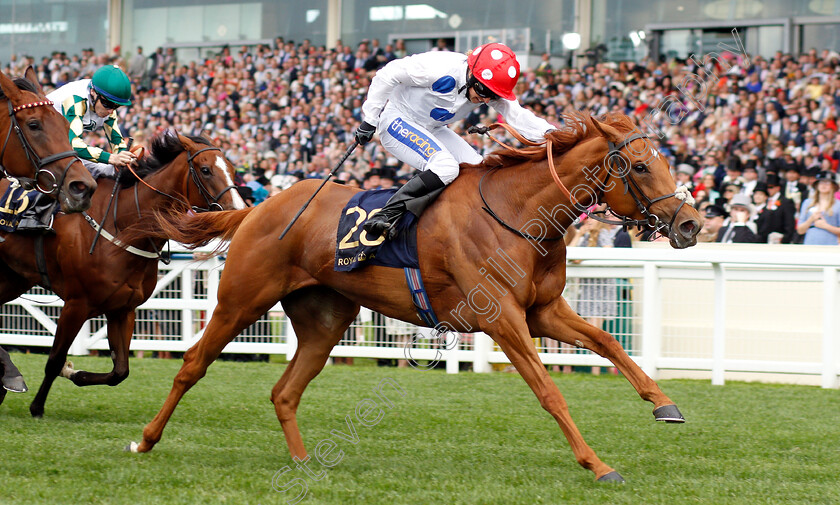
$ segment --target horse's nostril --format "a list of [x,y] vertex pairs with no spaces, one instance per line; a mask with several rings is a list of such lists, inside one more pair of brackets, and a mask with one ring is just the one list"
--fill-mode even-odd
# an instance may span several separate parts
[[684,236],[689,237],[693,236],[693,234],[700,230],[697,222],[693,220],[689,220],[680,224],[679,227],[680,231]]

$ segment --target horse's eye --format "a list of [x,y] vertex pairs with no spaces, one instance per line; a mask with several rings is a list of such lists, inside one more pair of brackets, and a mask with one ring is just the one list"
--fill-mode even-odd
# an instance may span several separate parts
[[201,167],[201,171],[202,175],[208,176],[211,175],[212,172],[210,168],[208,167]]
[[33,131],[40,130],[41,128],[41,123],[36,120],[32,120],[27,123],[27,127],[31,130]]
[[633,167],[634,172],[642,174],[643,173],[648,173],[649,171],[648,166],[645,164],[635,164]]

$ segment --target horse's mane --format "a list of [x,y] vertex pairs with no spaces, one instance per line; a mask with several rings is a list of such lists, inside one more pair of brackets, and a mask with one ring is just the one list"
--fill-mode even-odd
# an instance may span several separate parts
[[[148,155],[139,160],[134,172],[142,179],[151,174],[156,172],[173,161],[176,157],[186,151],[179,138],[171,132],[167,131],[156,136],[152,139]],[[129,171],[125,171],[120,180],[122,188],[130,187],[136,184],[139,180]],[[198,144],[212,146],[211,142],[205,138],[199,136],[185,135],[189,139]]]
[[[36,86],[28,80],[22,77],[14,77],[12,80],[17,87],[21,90],[31,92],[37,95],[38,93]],[[0,99],[5,99],[6,97],[5,93],[0,88]]]
[[[592,116],[588,112],[578,111],[563,113],[564,126],[548,133],[546,137],[552,141],[552,151],[555,156],[565,153],[582,140],[599,135],[593,124]],[[499,149],[487,155],[481,165],[485,168],[491,168],[514,165],[529,161],[535,162],[545,160],[547,156],[547,150],[542,146],[520,149],[515,151],[504,148]],[[618,113],[609,113],[598,121],[625,132],[630,131],[636,126],[628,116]]]

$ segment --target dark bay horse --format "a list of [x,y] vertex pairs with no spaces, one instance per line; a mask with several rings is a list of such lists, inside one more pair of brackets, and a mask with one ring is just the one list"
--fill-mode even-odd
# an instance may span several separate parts
[[[43,92],[32,67],[28,67],[23,78],[11,79],[0,71],[0,156],[0,177],[14,181],[26,187],[33,187],[59,201],[64,212],[80,212],[90,207],[90,198],[96,186],[96,182],[79,160],[69,141],[69,124],[53,107]],[[25,392],[27,388],[22,376],[4,349],[0,348],[0,372],[3,388],[0,388],[0,403],[7,391]]]
[[[596,456],[573,423],[563,397],[539,359],[532,338],[547,337],[590,350],[608,359],[624,374],[643,399],[653,403],[656,420],[684,422],[677,407],[626,353],[614,337],[584,321],[561,296],[565,283],[566,250],[562,240],[548,241],[546,235],[559,236],[581,212],[572,209],[569,195],[585,208],[596,200],[607,203],[615,214],[655,225],[670,238],[673,248],[693,246],[703,221],[697,211],[686,203],[684,189],[676,191],[667,162],[626,116],[609,116],[602,123],[580,113],[566,118],[567,127],[547,134],[549,149],[521,151],[497,151],[478,166],[461,166],[461,175],[420,218],[417,236],[421,273],[434,311],[456,332],[486,331],[499,345],[567,437],[577,461],[601,480],[623,480],[620,475]],[[299,339],[296,354],[271,392],[271,398],[292,456],[303,460],[308,455],[296,422],[296,412],[305,387],[322,369],[331,351],[363,305],[388,316],[423,326],[414,308],[403,270],[374,266],[348,273],[334,272],[338,215],[356,190],[339,185],[327,185],[283,240],[276,240],[291,218],[312,193],[318,182],[301,182],[253,209],[183,217],[171,227],[177,241],[196,245],[217,237],[231,239],[215,310],[202,338],[184,356],[184,363],[160,412],[144,429],[141,444],[132,443],[128,449],[142,453],[153,449],[182,395],[200,379],[228,342],[280,300]],[[511,260],[505,273],[491,267],[501,262],[500,253]],[[483,201],[496,215],[482,210]],[[558,181],[550,172],[553,165]]]
[[[13,300],[36,284],[50,289],[65,301],[58,320],[55,338],[45,369],[45,379],[30,407],[33,417],[43,415],[46,398],[54,379],[61,373],[79,386],[103,384],[117,385],[127,377],[129,344],[133,333],[136,308],[151,296],[158,280],[159,253],[165,239],[148,237],[156,235],[154,213],[174,210],[185,213],[190,207],[201,210],[244,209],[245,203],[233,186],[233,168],[218,149],[203,138],[178,136],[171,132],[153,138],[150,156],[140,160],[135,173],[122,174],[120,178],[121,189],[115,193],[115,204],[108,206],[115,180],[101,178],[89,214],[58,215],[54,222],[56,234],[42,239],[26,234],[8,233],[0,234],[5,240],[0,246],[0,304]],[[65,366],[68,349],[86,320],[104,314],[107,320],[107,334],[114,366],[110,373],[95,373],[72,370],[72,366]],[[43,254],[47,275],[42,277],[36,259],[37,240],[43,240]],[[88,252],[98,231],[86,220],[88,216],[104,229],[92,253]]]

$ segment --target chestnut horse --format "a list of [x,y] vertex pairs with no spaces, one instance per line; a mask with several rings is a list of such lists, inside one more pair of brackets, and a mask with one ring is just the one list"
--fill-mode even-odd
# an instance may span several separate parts
[[[45,369],[45,379],[30,407],[31,415],[38,417],[43,415],[46,398],[54,380],[60,373],[79,386],[103,384],[117,385],[127,377],[129,346],[135,324],[135,309],[151,296],[158,280],[159,255],[165,239],[148,237],[156,235],[154,214],[172,209],[185,213],[190,207],[201,210],[244,209],[246,204],[232,184],[233,168],[217,148],[204,138],[177,136],[169,132],[152,140],[150,156],[139,160],[136,172],[121,174],[119,181],[121,190],[111,193],[117,181],[101,178],[89,214],[58,215],[54,221],[55,236],[37,237],[28,234],[4,233],[0,251],[0,304],[13,300],[36,284],[50,289],[65,301],[58,320],[55,338]],[[110,373],[95,373],[73,370],[71,364],[65,365],[68,350],[86,320],[104,314],[107,320],[107,334],[114,367]],[[39,248],[48,274],[42,275],[36,259]],[[100,225],[104,227],[91,255],[90,251]],[[109,203],[112,193],[115,197],[115,206]]]
[[[64,212],[80,212],[90,207],[90,198],[96,186],[96,182],[79,160],[69,141],[69,123],[54,108],[43,92],[31,65],[25,72],[25,78],[11,79],[0,71],[0,110],[8,109],[8,114],[0,113],[0,177],[12,180],[25,187],[34,188],[59,200]],[[27,388],[22,376],[4,349],[0,348],[0,373],[3,387],[0,391],[0,403],[7,391],[25,392]]]
[[[563,397],[540,360],[531,338],[547,337],[588,349],[608,359],[624,374],[643,399],[653,403],[656,420],[684,422],[676,406],[627,354],[613,336],[585,322],[560,295],[565,285],[566,250],[562,241],[544,240],[570,227],[577,214],[567,194],[585,207],[597,200],[607,203],[615,214],[657,225],[676,249],[693,245],[703,222],[697,210],[686,204],[684,191],[676,191],[668,163],[626,116],[608,116],[603,123],[578,112],[566,118],[567,126],[547,134],[547,150],[496,151],[477,166],[462,165],[460,175],[420,217],[417,232],[420,268],[434,313],[451,317],[444,328],[459,332],[483,331],[496,341],[567,437],[577,461],[601,480],[623,480],[620,475],[596,456],[573,423]],[[231,241],[219,288],[218,304],[202,338],[184,356],[184,363],[160,412],[144,429],[141,444],[131,443],[128,450],[143,452],[152,450],[181,397],[200,379],[228,342],[280,300],[296,332],[299,348],[270,395],[292,456],[303,460],[307,455],[295,416],[304,389],[318,373],[362,305],[390,317],[421,325],[402,270],[373,266],[347,273],[334,271],[338,215],[357,189],[327,184],[283,241],[276,238],[318,183],[306,181],[295,185],[253,209],[183,217],[171,227],[177,241],[197,245],[218,236]],[[487,289],[489,277],[500,296],[494,312],[477,291],[480,285]],[[514,263],[506,274],[488,274],[501,252]]]

